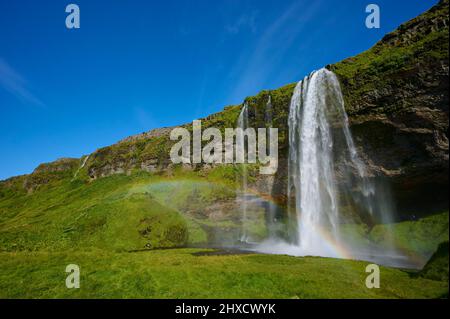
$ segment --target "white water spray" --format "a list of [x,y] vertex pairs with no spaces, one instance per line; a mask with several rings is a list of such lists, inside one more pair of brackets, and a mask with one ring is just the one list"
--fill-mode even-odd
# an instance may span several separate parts
[[[311,74],[297,84],[291,101],[289,117],[289,169],[288,196],[293,202],[295,225],[292,229],[291,239],[303,254],[338,257],[337,249],[351,250],[354,245],[341,237],[341,229],[344,222],[354,223],[353,216],[366,214],[371,220],[378,219],[384,222],[391,221],[392,210],[387,206],[381,207],[379,202],[386,202],[388,198],[382,198],[376,190],[376,186],[369,178],[366,168],[357,151],[350,131],[343,98],[338,80],[335,74],[324,68]],[[342,213],[343,206],[354,213],[344,217]],[[368,254],[366,250],[357,254]]]
[[[339,240],[339,224],[338,197],[336,193],[333,157],[333,138],[327,114],[331,110],[326,107],[330,105],[329,97],[339,97],[340,93],[330,72],[325,70],[321,70],[312,74],[299,83],[295,89],[290,108],[289,119],[289,198],[293,196],[295,200],[296,224],[297,231],[293,240],[305,254],[314,255],[328,255],[333,254],[324,243],[322,232],[327,231],[335,242]],[[337,114],[342,110],[332,110]],[[342,121],[345,127],[346,122]]]
[[353,239],[344,231],[344,224],[355,228],[363,220],[372,225],[392,222],[392,208],[390,204],[389,192],[379,187],[369,174],[356,149],[349,127],[348,118],[345,111],[343,97],[336,74],[324,69],[312,73],[296,85],[291,101],[288,121],[289,129],[288,187],[289,208],[288,243],[273,237],[257,246],[255,250],[268,253],[283,253],[300,256],[310,255],[368,260],[394,266],[406,265],[408,261],[396,252],[389,240],[379,247],[366,239]]
[[269,95],[268,98],[266,105],[265,112],[265,121],[269,126],[270,127],[272,126],[273,118],[273,108],[271,95]]

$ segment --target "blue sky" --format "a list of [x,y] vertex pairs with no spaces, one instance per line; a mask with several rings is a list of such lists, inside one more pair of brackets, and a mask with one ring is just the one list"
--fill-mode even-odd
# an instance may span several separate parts
[[[39,163],[52,161],[60,157],[79,157],[111,144],[127,136],[159,127],[181,124],[220,110],[227,105],[240,103],[246,96],[253,95],[263,89],[271,89],[299,80],[313,70],[356,54],[369,48],[386,33],[431,7],[438,0],[313,0],[189,0],[126,0],[38,0],[0,0],[0,179],[31,172]],[[65,6],[70,3],[78,3],[81,13],[81,28],[70,30],[65,27]],[[369,3],[379,4],[381,11],[381,29],[366,29],[364,22],[366,17],[365,8]]]

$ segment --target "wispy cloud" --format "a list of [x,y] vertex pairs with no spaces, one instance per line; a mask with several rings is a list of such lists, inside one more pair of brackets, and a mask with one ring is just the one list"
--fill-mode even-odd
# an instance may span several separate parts
[[236,100],[241,98],[262,87],[271,76],[277,76],[276,72],[280,72],[279,65],[286,53],[292,46],[302,31],[305,31],[305,27],[317,11],[320,6],[320,1],[309,2],[303,1],[297,1],[290,6],[274,21],[264,30],[253,48],[251,52],[244,52],[239,58],[235,66],[230,73],[231,79],[237,79],[230,95],[231,100]]
[[1,87],[15,96],[24,103],[31,104],[39,106],[44,106],[44,103],[39,99],[27,88],[27,84],[26,80],[11,67],[5,60],[0,57],[0,87]]
[[225,31],[230,34],[236,34],[240,32],[241,30],[245,28],[250,30],[253,34],[256,30],[256,22],[255,22],[257,14],[257,11],[252,11],[252,12],[241,15],[237,20],[232,23],[225,26]]
[[150,130],[161,126],[158,120],[155,119],[152,115],[148,113],[145,107],[139,105],[139,106],[134,107],[134,116],[140,129],[143,131],[148,131]]

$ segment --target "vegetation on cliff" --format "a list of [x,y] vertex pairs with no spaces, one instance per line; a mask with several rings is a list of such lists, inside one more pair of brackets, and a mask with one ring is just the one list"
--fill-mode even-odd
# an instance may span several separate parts
[[[449,37],[449,31],[448,0],[442,0],[439,4],[423,14],[403,24],[396,30],[388,34],[372,48],[356,56],[330,66],[331,70],[337,74],[342,84],[349,115],[368,113],[380,113],[387,114],[399,111],[406,108],[414,106],[414,95],[404,94],[413,90],[415,94],[425,91],[433,91],[441,87],[442,93],[446,94],[442,101],[434,101],[433,107],[444,108],[448,111],[448,85],[446,93],[442,87],[446,71],[448,79]],[[427,81],[429,85],[425,85]]]

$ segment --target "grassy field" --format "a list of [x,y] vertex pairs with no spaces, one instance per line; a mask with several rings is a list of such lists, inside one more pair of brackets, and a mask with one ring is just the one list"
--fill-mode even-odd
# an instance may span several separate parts
[[[229,232],[238,227],[239,218],[224,216],[223,222],[213,222],[195,213],[214,203],[225,201],[234,195],[232,187],[223,176],[231,171],[216,171],[205,177],[192,172],[161,176],[140,172],[129,175],[116,175],[89,182],[71,175],[55,178],[45,185],[29,193],[20,190],[20,182],[1,189],[0,208],[0,297],[5,298],[259,298],[438,298],[448,295],[448,254],[436,258],[438,265],[427,267],[427,277],[396,269],[381,267],[381,289],[367,289],[365,285],[365,262],[326,258],[252,254],[218,255],[196,255],[210,250],[195,248],[176,248],[208,242],[208,229],[218,227]],[[395,238],[405,252],[429,257],[436,249],[439,243],[448,239],[448,211],[417,221],[404,222],[390,226]],[[67,289],[65,285],[65,266],[74,263],[81,267],[81,289]],[[353,234],[361,240],[382,241],[386,233],[386,227],[377,226],[369,233],[362,227],[353,228]]]
[[[192,254],[207,250],[189,249],[168,249],[163,250],[129,253],[113,253],[102,250],[84,251],[73,251],[52,253],[43,251],[29,253],[17,252],[0,254],[0,297],[5,298],[438,298],[448,295],[448,282],[422,278],[400,270],[381,267],[381,287],[377,289],[367,289],[365,283],[367,262],[311,257],[297,257],[253,254],[223,255],[207,255],[199,256]],[[65,285],[65,266],[73,262],[80,266],[80,289],[67,289]]]

